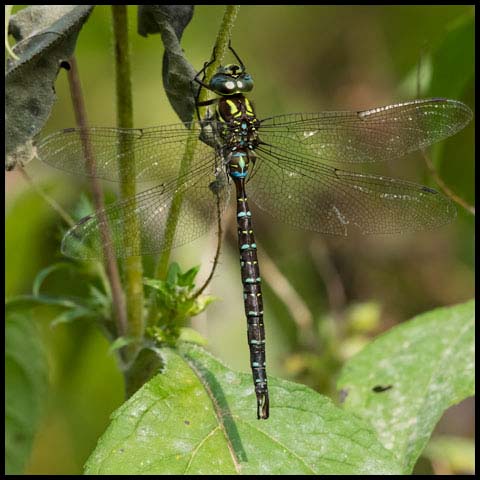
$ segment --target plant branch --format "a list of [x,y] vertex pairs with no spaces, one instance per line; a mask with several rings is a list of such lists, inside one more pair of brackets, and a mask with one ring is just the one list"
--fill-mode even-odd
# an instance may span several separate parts
[[310,251],[316,267],[323,280],[327,293],[329,309],[335,317],[340,318],[345,310],[347,300],[345,290],[340,273],[337,270],[329,252],[326,244],[321,238],[315,238],[311,245]]
[[[180,190],[173,198],[167,221],[165,236],[165,247],[159,259],[155,272],[155,278],[164,279],[168,269],[175,232],[182,205],[184,192]],[[227,6],[217,37],[214,49],[215,53],[215,60],[207,69],[205,80],[207,82],[218,68],[228,47],[230,37],[234,22],[239,10],[239,6]],[[179,171],[178,180],[178,188],[186,175],[193,159],[199,134],[196,122],[192,122],[191,133],[188,138],[185,153],[182,159]],[[207,282],[201,287],[201,291],[204,290],[213,276],[214,270],[218,262],[218,258],[220,251],[220,244],[219,242],[214,263]],[[200,102],[206,100],[209,94],[208,90],[202,89],[199,98]],[[153,319],[156,309],[152,306],[150,311],[149,320]],[[221,236],[221,227],[220,225],[218,238],[220,243]]]
[[265,279],[269,286],[281,300],[287,308],[300,331],[305,338],[310,335],[313,324],[313,318],[309,308],[288,279],[283,274],[278,268],[266,252],[257,244],[257,247],[262,266],[261,271],[261,277]]
[[[121,128],[133,128],[133,113],[128,31],[127,5],[112,5],[116,79],[117,126]],[[128,318],[128,335],[137,340],[128,346],[129,350],[137,349],[144,335],[143,302],[143,270],[141,257],[127,257],[124,261],[125,284]],[[131,140],[119,135],[118,151],[121,193],[122,198],[134,198],[136,193],[135,176],[135,159],[132,151]],[[124,236],[123,243],[128,251],[140,251],[140,229],[137,218],[134,213],[135,206],[132,202],[124,219]]]
[[201,295],[206,288],[209,284],[212,279],[218,263],[220,255],[223,235],[221,214],[220,207],[220,200],[218,194],[216,197],[217,221],[217,245],[212,267],[208,276],[201,287],[192,295],[192,298],[196,298]]
[[[230,5],[226,7],[224,16],[218,32],[214,48],[215,58],[211,64],[207,68],[205,74],[205,81],[207,84],[221,64],[224,56],[227,51],[234,23],[239,11],[240,6],[236,5]],[[202,89],[199,96],[199,101],[200,103],[208,100],[212,92],[206,89]]]
[[[226,52],[231,36],[231,31],[240,8],[239,6],[227,6],[217,37],[214,50],[216,54],[215,62],[207,68],[205,78],[207,82],[217,70]],[[195,298],[202,294],[212,279],[219,260],[223,235],[222,230],[219,198],[217,195],[216,209],[217,207],[217,247],[212,267],[208,276],[204,283],[192,297]],[[204,88],[200,93],[199,98],[199,102],[207,100],[209,96],[210,91]]]
[[456,203],[468,211],[475,216],[475,207],[469,204],[463,199],[454,193],[445,183],[437,172],[430,157],[426,152],[422,150],[421,153],[428,168],[435,181],[442,191],[447,196]]
[[[161,255],[156,269],[155,278],[164,279],[167,271],[171,253],[171,249],[182,202],[183,200],[183,193],[177,193],[173,199],[167,223],[165,238],[166,238],[165,247]],[[208,68],[206,74],[206,82],[208,82],[212,75],[218,68],[227,49],[231,30],[238,11],[239,7],[235,6],[227,6],[217,37],[214,49],[216,53],[215,61]],[[180,166],[179,175],[179,180],[183,180],[184,175],[188,172],[194,153],[198,137],[198,131],[194,128],[191,128],[192,133],[188,140],[185,153]],[[206,100],[208,96],[208,90],[202,89],[199,99],[200,102]],[[192,127],[197,124],[192,121]]]
[[[475,207],[469,204],[464,200],[453,192],[445,183],[437,172],[429,155],[425,150],[421,150],[421,153],[427,166],[427,167],[438,185],[445,195],[475,216]],[[422,47],[419,56],[416,79],[416,88],[417,98],[420,98],[421,92],[421,78],[422,60],[425,54],[426,47]]]
[[[117,332],[119,336],[126,335],[127,331],[127,319],[123,294],[118,267],[114,253],[112,249],[111,233],[109,230],[107,219],[104,212],[104,204],[102,187],[100,182],[95,176],[95,160],[92,146],[90,144],[88,135],[81,135],[82,143],[88,175],[90,181],[95,209],[100,218],[99,227],[102,240],[102,245],[107,276],[109,280],[112,298],[112,308],[115,322],[117,326]],[[70,69],[68,72],[68,78],[73,106],[77,125],[84,130],[87,126],[87,119],[86,112],[76,60],[74,56],[69,58]]]

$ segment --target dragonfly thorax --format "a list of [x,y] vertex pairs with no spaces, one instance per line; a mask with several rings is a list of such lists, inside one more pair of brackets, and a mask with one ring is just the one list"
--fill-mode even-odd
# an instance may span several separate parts
[[219,99],[216,109],[216,115],[217,119],[223,126],[220,132],[224,142],[224,145],[227,151],[244,150],[248,150],[253,151],[258,145],[258,131],[259,122],[256,116],[253,107],[249,100],[242,94],[237,94],[231,97],[223,97]]

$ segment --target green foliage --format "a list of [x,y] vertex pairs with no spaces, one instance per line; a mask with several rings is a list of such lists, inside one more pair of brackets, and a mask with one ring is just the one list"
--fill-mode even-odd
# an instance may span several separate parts
[[330,400],[303,386],[270,377],[271,415],[268,421],[257,421],[254,416],[255,399],[250,376],[232,371],[197,346],[182,344],[179,350],[163,349],[157,352],[163,366],[162,372],[147,383],[113,415],[111,423],[86,465],[87,474],[319,474],[373,474],[410,473],[442,413],[449,407],[474,393],[473,370],[473,301],[459,306],[434,310],[419,316],[381,336],[348,362],[338,384],[347,395],[343,411],[333,405]]
[[[440,95],[452,98],[463,98],[466,89],[474,80],[474,73],[471,67],[475,60],[474,46],[475,26],[475,18],[473,14],[468,14],[456,19],[451,25],[442,40],[436,47],[432,53],[432,76],[430,85],[427,94],[430,96],[438,96]],[[450,75],[451,71],[455,71],[455,76]]]
[[7,304],[6,315],[5,372],[6,381],[5,386],[5,451],[6,473],[10,475],[23,473],[24,467],[30,455],[34,436],[43,411],[43,406],[47,389],[47,380],[48,368],[44,350],[39,337],[39,332],[32,316],[19,308]]
[[369,426],[357,417],[334,406],[330,400],[303,386],[274,378],[269,381],[272,400],[271,418],[267,421],[257,421],[255,414],[256,399],[251,386],[251,376],[230,370],[200,347],[184,344],[179,352],[169,349],[162,349],[160,354],[165,364],[165,370],[151,380],[113,414],[111,423],[85,466],[85,474],[288,474],[386,474],[399,473],[399,468],[389,452],[381,446]]
[[[110,315],[111,301],[110,296],[105,292],[100,290],[92,284],[88,282],[88,294],[83,297],[75,297],[63,295],[50,295],[41,293],[40,290],[44,281],[53,273],[63,270],[68,270],[75,275],[87,277],[89,282],[94,280],[86,275],[87,271],[81,263],[70,263],[60,262],[49,266],[39,272],[34,280],[32,289],[33,291],[32,295],[24,295],[15,297],[11,300],[13,304],[21,306],[28,306],[47,305],[61,308],[60,312],[55,314],[51,324],[53,326],[63,323],[79,319],[93,320],[110,330],[112,330]],[[98,263],[96,271],[101,278],[101,268]]]
[[[348,391],[344,411],[308,388],[270,376],[272,415],[267,422],[257,422],[251,376],[230,370],[202,350],[184,343],[207,343],[197,331],[183,326],[188,318],[204,310],[213,297],[193,298],[193,284],[198,268],[183,273],[173,264],[165,282],[145,281],[155,294],[159,314],[149,326],[149,335],[134,364],[124,371],[113,359],[133,339],[117,336],[111,318],[111,297],[100,264],[54,263],[60,254],[58,223],[35,191],[13,197],[22,185],[13,172],[7,180],[9,206],[6,221],[6,275],[8,303],[6,330],[6,473],[23,473],[41,413],[46,383],[46,363],[36,328],[41,312],[55,329],[45,328],[54,391],[48,416],[44,416],[27,473],[78,473],[108,421],[108,414],[122,402],[125,381],[129,399],[117,411],[86,466],[87,473],[370,473],[409,473],[444,409],[473,393],[471,304],[451,311],[432,311],[380,337],[348,363],[340,381]],[[429,41],[424,61],[427,80],[421,95],[460,98],[473,105],[473,57],[474,9],[466,6],[345,7],[245,6],[237,20],[233,40],[257,80],[254,97],[262,117],[293,111],[366,108],[416,97],[416,66],[423,40]],[[341,284],[326,279],[328,293],[324,292],[314,258],[305,247],[305,234],[273,225],[256,215],[259,239],[282,271],[289,270],[288,278],[311,308],[319,338],[312,334],[308,349],[296,340],[312,333],[295,324],[265,277],[265,304],[269,370],[285,377],[284,358],[296,356],[300,371],[310,370],[301,380],[316,388],[332,384],[346,355],[364,345],[380,322],[388,325],[439,303],[453,304],[473,292],[473,224],[455,223],[450,231],[431,234],[423,251],[421,239],[410,249],[405,239],[365,242],[327,243]],[[76,47],[91,125],[112,125],[115,120],[111,64],[110,6],[97,6]],[[239,297],[238,266],[225,261],[220,282],[212,290],[222,296],[209,318],[209,348],[230,363],[248,366],[245,341],[237,333],[245,328]],[[158,42],[132,36],[136,120],[139,126],[179,122],[159,86],[162,62],[152,62],[158,55]],[[434,157],[444,179],[462,196],[473,200],[473,153],[474,125],[436,149]],[[179,59],[187,58],[199,69],[211,53],[212,36],[223,7],[198,7],[184,35],[179,57],[162,66],[175,75]],[[472,471],[472,444],[450,439],[432,440],[423,453],[434,462],[448,462],[454,469]],[[63,74],[55,86],[59,99],[48,128],[59,129],[74,125]],[[53,195],[68,206],[77,192],[66,181],[56,182]],[[202,252],[198,249],[178,256],[187,266]],[[395,89],[407,72],[412,72],[407,88],[400,95]],[[110,346],[91,326],[99,325],[111,341]],[[77,219],[93,210],[83,201]],[[358,297],[373,303],[350,309]],[[365,254],[373,244],[377,249],[374,262]],[[471,321],[462,338],[461,317]],[[376,262],[383,273],[375,284]],[[184,87],[177,100],[189,101]],[[174,77],[168,89],[176,93]],[[33,295],[21,295],[33,285]],[[439,250],[441,258],[427,257]],[[180,343],[181,350],[165,348]],[[230,255],[228,241],[223,256]]]
[[195,287],[194,281],[200,267],[194,267],[187,271],[182,273],[178,264],[174,262],[170,266],[168,271],[166,281],[144,278],[144,284],[154,290],[154,295],[153,300],[159,315],[152,322],[148,329],[148,334],[160,344],[166,343],[167,345],[174,346],[187,319],[199,314],[215,299],[211,296],[196,296],[192,293]]
[[[380,336],[346,364],[337,385],[346,393],[345,408],[368,420],[376,430],[383,445],[393,452],[402,467],[403,473],[411,473],[417,459],[424,448],[438,420],[447,408],[474,394],[474,301],[455,306],[437,309],[418,316]],[[376,392],[372,389],[377,386],[392,387],[387,390]]]
[[[53,251],[51,247],[53,241],[58,235],[57,219],[48,205],[39,199],[38,193],[33,190],[26,190],[13,201],[8,203],[6,211],[5,228],[6,232],[5,241],[6,254],[5,277],[6,284],[5,288],[7,298],[29,290],[32,284],[32,279],[45,264],[44,262],[52,261],[59,256],[58,251]],[[58,198],[65,198],[66,188],[58,182],[55,186],[50,182],[42,182],[42,188],[46,191]],[[55,221],[55,233],[53,233],[51,226]]]

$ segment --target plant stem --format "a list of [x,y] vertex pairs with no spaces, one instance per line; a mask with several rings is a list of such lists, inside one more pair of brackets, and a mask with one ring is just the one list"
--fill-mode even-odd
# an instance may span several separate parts
[[[205,81],[208,82],[212,75],[218,68],[228,47],[228,44],[235,19],[239,10],[239,6],[227,6],[222,22],[220,26],[215,45],[216,58],[214,62],[207,68]],[[177,194],[172,201],[172,206],[170,210],[166,231],[167,246],[163,251],[158,262],[154,278],[165,279],[171,254],[171,248],[183,198],[183,194]],[[183,179],[183,177],[188,171],[193,157],[198,135],[194,128],[191,129],[193,133],[188,140],[185,154],[182,160],[179,172],[179,179]],[[199,102],[204,101],[208,99],[209,91],[203,88],[200,93]]]
[[218,196],[216,198],[217,224],[217,245],[215,254],[211,269],[209,274],[203,284],[196,292],[192,294],[192,298],[196,298],[200,296],[204,291],[207,287],[212,279],[217,265],[219,260],[221,249],[223,233],[222,228],[222,223],[220,207],[220,200]]
[[[88,135],[82,135],[82,145],[84,152],[89,180],[90,180],[94,204],[95,208],[100,219],[99,224],[106,271],[110,286],[112,298],[112,308],[118,335],[126,335],[127,331],[127,319],[125,307],[125,302],[122,290],[118,266],[112,248],[111,234],[108,227],[108,223],[103,210],[105,206],[104,204],[102,187],[100,181],[94,176],[95,168],[95,160],[92,147],[89,141]],[[70,69],[68,72],[68,77],[72,101],[74,109],[77,125],[84,130],[87,126],[87,119],[86,112],[76,60],[74,56],[69,58]]]
[[[179,217],[184,193],[183,191],[178,191],[173,198],[171,207],[169,211],[165,233],[165,247],[161,254],[155,269],[155,278],[162,279],[166,278],[175,232]],[[227,6],[220,26],[215,45],[216,58],[207,70],[205,80],[207,82],[218,68],[228,47],[228,43],[230,38],[234,22],[239,10],[239,6]],[[184,154],[180,166],[178,178],[178,187],[180,187],[185,175],[187,174],[194,156],[199,134],[196,121],[191,123],[191,132],[188,138]],[[196,297],[205,289],[212,277],[218,260],[220,245],[219,243],[211,273],[202,287],[200,291],[195,294]],[[152,302],[148,318],[148,323],[152,322],[156,314],[156,308],[154,302]],[[209,92],[204,89],[200,93],[199,101],[207,100]],[[221,238],[221,227],[219,224],[218,235],[219,242]]]
[[435,181],[445,195],[473,215],[475,215],[475,207],[471,205],[463,199],[454,193],[445,183],[437,172],[431,159],[428,153],[421,149],[421,153],[428,168]]
[[[126,5],[112,5],[116,79],[117,123],[119,128],[133,128],[133,117],[131,77],[129,50],[127,9]],[[125,291],[127,303],[128,321],[128,335],[137,340],[128,346],[131,353],[138,348],[144,334],[143,303],[143,270],[141,257],[127,257],[124,262],[125,282]],[[135,183],[135,160],[129,140],[120,135],[118,144],[119,154],[119,165],[121,193],[122,198],[133,198],[136,192]],[[140,232],[137,218],[134,214],[135,205],[132,205],[124,220],[124,247],[138,252],[140,241]]]
[[[471,205],[452,191],[442,179],[436,170],[434,165],[430,156],[426,151],[422,149],[421,153],[430,172],[437,184],[446,196],[473,215],[475,215],[475,207]],[[420,98],[421,94],[421,78],[422,60],[425,55],[425,47],[422,47],[419,57],[417,68],[417,72],[416,79],[417,77],[416,88],[417,98]]]
[[[215,54],[215,59],[211,65],[210,64],[206,71],[205,81],[207,84],[221,64],[227,50],[235,20],[241,7],[233,4],[226,7],[224,16],[218,32],[214,48]],[[199,102],[207,101],[212,93],[206,89],[202,89],[199,98]]]

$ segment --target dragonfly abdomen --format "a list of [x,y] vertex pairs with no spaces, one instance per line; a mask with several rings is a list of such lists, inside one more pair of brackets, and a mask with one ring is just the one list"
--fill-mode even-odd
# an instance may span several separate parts
[[[241,277],[243,286],[244,304],[247,321],[247,332],[250,355],[250,361],[257,400],[257,418],[262,419],[267,419],[269,415],[269,402],[266,369],[265,340],[265,334],[263,318],[263,305],[260,273],[257,256],[257,249],[252,226],[251,215],[248,204],[245,189],[245,178],[247,170],[238,169],[234,169],[230,174],[236,186],[237,200],[237,212],[238,242],[240,255]],[[248,163],[248,154],[246,158]]]

